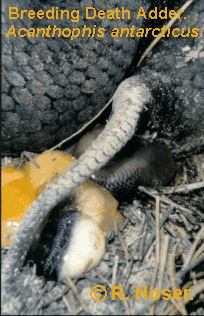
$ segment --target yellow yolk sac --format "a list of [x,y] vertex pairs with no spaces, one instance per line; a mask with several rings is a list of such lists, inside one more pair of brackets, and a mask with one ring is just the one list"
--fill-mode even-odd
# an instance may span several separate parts
[[15,180],[15,179],[26,178],[26,173],[23,171],[17,168],[10,166],[6,166],[8,167],[3,167],[1,170],[1,183],[2,187],[5,183]]
[[52,151],[50,152],[46,152],[41,154],[34,159],[39,166],[39,168],[38,168],[31,162],[30,161],[26,163],[23,169],[26,173],[27,175],[27,179],[31,184],[37,195],[39,195],[41,191],[45,189],[46,185],[54,181],[57,177],[68,169],[75,160],[75,158],[61,151]]
[[124,220],[122,215],[117,211],[118,201],[105,189],[100,186],[91,180],[87,180],[75,190],[75,195],[76,203],[79,209],[82,213],[87,215],[91,217],[97,224],[103,232],[108,236],[109,231],[114,228],[114,222],[116,219],[120,227]]
[[[17,230],[23,217],[25,213],[36,197],[36,195],[30,183],[24,178],[15,179],[16,173],[18,171],[15,170],[14,176],[14,180],[7,181],[8,179],[7,173],[4,179],[4,171],[2,171],[1,204],[1,240],[2,246],[10,246],[13,240]],[[19,170],[19,177],[21,173]]]
[[85,134],[75,145],[72,152],[72,155],[78,159],[91,145],[95,140],[101,133],[104,129],[104,126],[96,126],[92,131]]
[[41,168],[37,168],[32,162],[27,162],[22,170],[10,166],[2,168],[1,178],[2,194],[2,213],[1,220],[2,224],[1,233],[3,246],[10,246],[22,219],[26,211],[35,199],[38,194],[44,189],[47,184],[52,182],[56,177],[70,167],[75,160],[72,156],[60,151],[45,152],[34,159]]

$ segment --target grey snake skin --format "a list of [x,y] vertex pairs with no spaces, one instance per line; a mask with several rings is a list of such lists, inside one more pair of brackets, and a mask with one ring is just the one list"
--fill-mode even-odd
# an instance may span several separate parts
[[[145,21],[144,17],[136,18],[139,8],[143,7],[146,12],[156,6],[160,9],[168,5],[169,9],[177,9],[185,1],[145,1],[139,0],[135,1],[129,0],[107,2],[90,0],[76,1],[37,0],[33,1],[23,0],[8,0],[2,2],[2,154],[18,155],[24,150],[38,152],[48,149],[72,134],[92,118],[106,103],[114,93],[119,83],[133,72],[132,65],[136,65],[134,58],[139,56],[154,37],[146,37],[142,38],[126,36],[113,38],[109,35],[114,27],[122,28],[130,27],[133,23],[136,29],[154,24],[161,26],[165,22],[161,20]],[[84,25],[91,28],[96,25],[96,31],[100,26],[106,29],[104,37],[80,36],[72,40],[62,37],[57,37],[57,31],[55,37],[21,37],[11,35],[5,37],[11,25],[15,26],[16,34],[20,27],[29,28],[46,27],[56,25],[62,29],[66,27],[78,27],[82,29]],[[79,10],[80,14],[79,22],[63,19],[43,21],[36,18],[32,20],[28,18],[13,20],[9,19],[8,10],[10,6],[30,10],[47,10],[54,6],[60,9]],[[85,20],[85,6],[93,6],[97,11],[101,9],[105,10],[123,7],[131,12],[130,21],[126,14],[124,20],[112,20],[96,18],[92,20]]]

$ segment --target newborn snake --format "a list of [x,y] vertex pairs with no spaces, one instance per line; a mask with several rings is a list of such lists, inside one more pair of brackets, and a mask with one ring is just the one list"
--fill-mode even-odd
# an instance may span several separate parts
[[[170,182],[175,172],[175,168],[173,156],[170,150],[164,145],[157,143],[143,142],[134,136],[133,137],[120,152],[115,155],[106,165],[93,175],[92,174],[91,179],[108,190],[119,200],[126,200],[134,196],[136,188],[139,185],[154,187],[162,186]],[[97,127],[92,131],[83,136],[79,142],[75,146],[73,150],[73,154],[77,159],[81,156],[102,131],[104,127]]]

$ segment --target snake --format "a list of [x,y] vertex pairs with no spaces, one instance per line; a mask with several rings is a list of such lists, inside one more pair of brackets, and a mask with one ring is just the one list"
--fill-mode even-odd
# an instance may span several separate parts
[[[91,179],[106,189],[111,192],[111,194],[119,200],[127,200],[134,197],[135,191],[138,185],[141,185],[154,188],[168,184],[171,180],[175,172],[175,164],[173,155],[166,145],[157,143],[151,143],[148,141],[140,141],[137,137],[133,136],[119,152],[103,167],[97,172],[91,176]],[[98,126],[90,132],[84,135],[76,145],[74,146],[72,154],[78,159],[88,148],[103,130],[105,126]]]
[[[113,202],[115,205],[115,199],[111,200],[110,195],[103,196],[105,190],[99,191],[99,186],[95,188],[96,191],[88,192],[86,188],[82,186],[79,193],[74,192],[72,199],[64,202],[65,206],[62,205],[53,212],[46,221],[45,226],[42,226],[35,239],[35,245],[32,246],[27,259],[35,262],[37,266],[37,274],[44,275],[47,279],[64,280],[68,271],[71,276],[78,276],[84,268],[87,259],[90,259],[90,255],[82,259],[77,258],[72,248],[74,244],[75,253],[77,248],[82,254],[82,249],[86,249],[87,242],[85,237],[86,233],[83,230],[84,225],[81,216],[81,212],[84,213],[87,207],[90,208],[90,194],[99,194],[95,198],[100,206],[101,211],[96,210],[95,220],[99,214],[103,219],[106,229],[104,230],[104,225],[99,226],[106,233],[110,233],[108,227],[111,227],[110,219],[104,212],[105,206],[99,200],[101,195],[102,200],[106,199],[110,209],[114,209]],[[157,187],[162,186],[170,182],[175,172],[175,165],[172,153],[167,146],[157,143],[143,142],[139,141],[133,137],[124,147],[121,151],[117,154],[102,168],[98,172],[91,176],[92,180],[110,192],[120,202],[133,199],[138,185],[143,185],[151,187]],[[83,136],[73,149],[71,154],[78,159],[84,153],[104,129],[104,126],[99,126]],[[99,259],[104,248],[100,246],[96,258],[93,256],[94,261]],[[71,264],[65,264],[67,257],[71,257],[74,263],[74,270]],[[77,242],[74,237],[79,241],[82,235],[81,242]],[[75,196],[76,193],[79,198],[79,201]],[[86,226],[91,224],[87,221]],[[92,214],[90,210],[87,214]],[[80,208],[83,203],[83,209]],[[81,232],[78,231],[81,226]],[[88,249],[84,250],[88,253]],[[94,183],[91,187],[94,188]],[[83,240],[83,247],[81,245]]]

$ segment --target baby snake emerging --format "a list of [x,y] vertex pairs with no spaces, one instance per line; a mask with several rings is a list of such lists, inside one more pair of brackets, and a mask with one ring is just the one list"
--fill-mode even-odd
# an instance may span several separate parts
[[[115,155],[106,165],[93,175],[92,174],[91,179],[110,191],[117,199],[122,200],[127,199],[134,196],[136,188],[139,185],[154,187],[162,186],[171,181],[175,171],[174,160],[171,152],[164,144],[145,142],[139,141],[137,137],[133,136],[133,137],[120,152]],[[81,156],[102,131],[105,128],[100,126],[83,136],[79,142],[75,146],[73,150],[73,154],[77,159]]]

